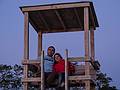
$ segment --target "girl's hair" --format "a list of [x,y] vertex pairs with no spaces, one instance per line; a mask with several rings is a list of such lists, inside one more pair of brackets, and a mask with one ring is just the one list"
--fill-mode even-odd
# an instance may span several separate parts
[[[54,61],[55,59],[55,55],[61,56],[59,57],[62,59],[63,59],[61,55],[59,54],[61,53],[55,53],[54,56]],[[55,62],[56,62],[56,61],[55,60]]]

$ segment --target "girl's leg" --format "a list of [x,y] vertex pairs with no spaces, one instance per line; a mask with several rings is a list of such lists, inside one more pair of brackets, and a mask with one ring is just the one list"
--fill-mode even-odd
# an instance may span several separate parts
[[62,80],[60,81],[65,82],[65,73],[61,73]]
[[58,85],[59,87],[63,87],[64,86],[65,78],[65,73],[59,73],[58,81],[59,81]]
[[60,85],[62,81],[62,73],[59,73],[58,76],[58,85]]

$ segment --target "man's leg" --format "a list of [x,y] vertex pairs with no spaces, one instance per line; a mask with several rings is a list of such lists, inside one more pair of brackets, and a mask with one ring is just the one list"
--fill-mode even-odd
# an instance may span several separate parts
[[51,74],[49,72],[45,72],[45,87],[49,87],[48,80],[48,76]]
[[53,72],[52,72],[48,74],[47,81],[48,86],[49,85],[53,85],[54,81],[56,80],[57,74]]

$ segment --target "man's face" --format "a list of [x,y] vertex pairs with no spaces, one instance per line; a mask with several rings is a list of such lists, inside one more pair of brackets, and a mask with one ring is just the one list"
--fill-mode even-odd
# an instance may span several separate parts
[[55,52],[53,48],[48,48],[47,52],[48,56],[52,57],[53,56]]

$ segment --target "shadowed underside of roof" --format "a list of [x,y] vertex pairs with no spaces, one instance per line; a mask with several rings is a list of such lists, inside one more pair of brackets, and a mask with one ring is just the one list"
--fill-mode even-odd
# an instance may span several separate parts
[[94,3],[86,1],[88,2],[83,2],[67,3],[54,4],[44,5],[28,6],[20,7],[23,13],[26,12],[30,13],[29,14],[29,21],[34,28],[37,32],[42,31],[44,33],[63,32],[67,32],[78,31],[83,31],[84,29],[84,8],[87,7],[88,7],[89,13],[89,30],[90,28],[94,28],[94,29],[99,26],[98,23],[97,19],[93,5],[93,4]]

